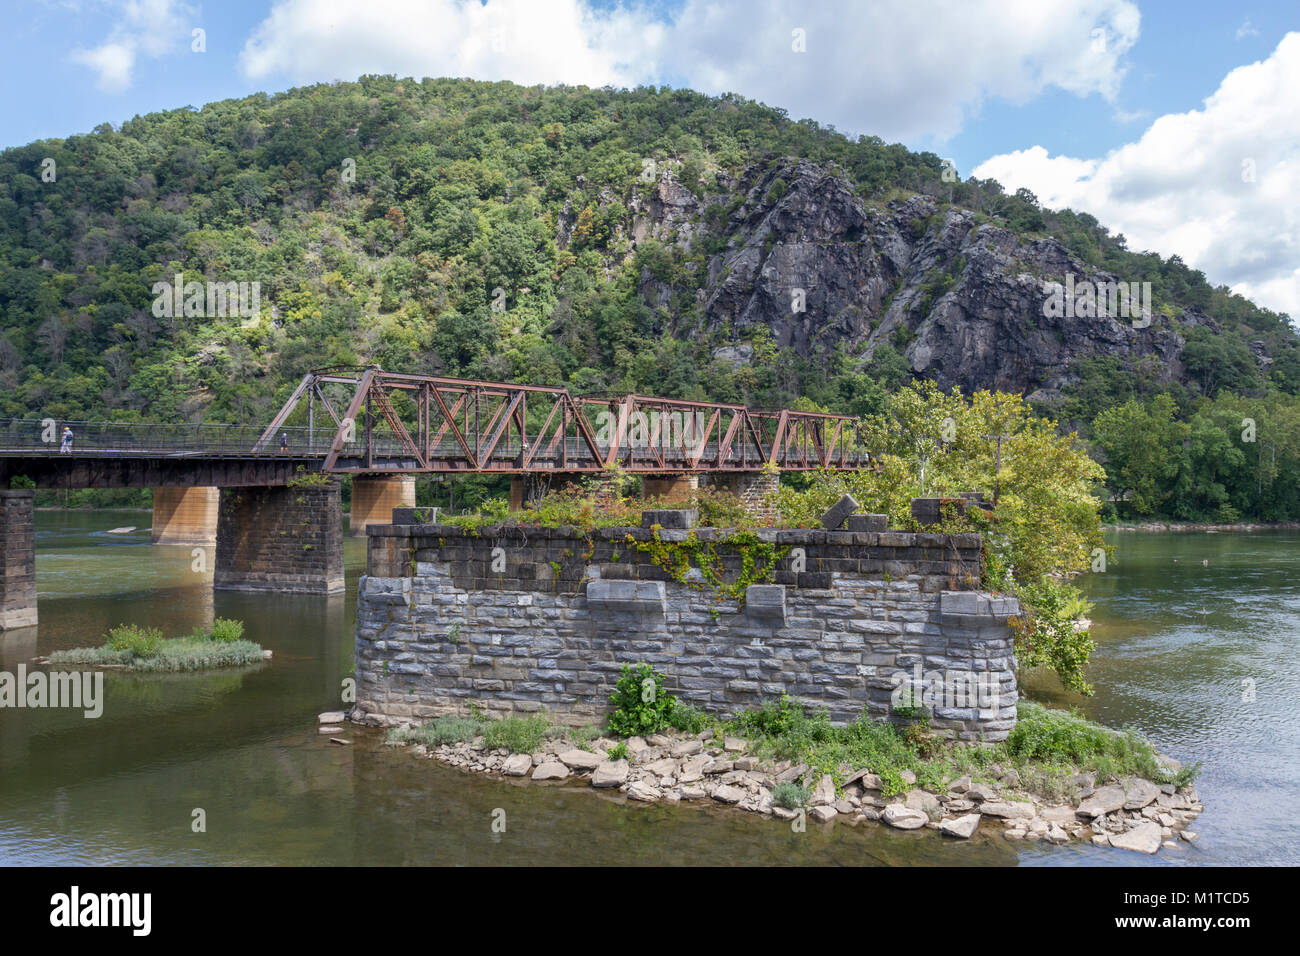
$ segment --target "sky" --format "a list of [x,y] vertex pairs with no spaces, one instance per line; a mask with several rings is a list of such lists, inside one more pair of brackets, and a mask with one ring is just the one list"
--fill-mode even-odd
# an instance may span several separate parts
[[855,135],[868,134],[952,159],[959,172],[1031,189],[1046,207],[1085,210],[1128,239],[1129,248],[1178,255],[1213,281],[1300,320],[1300,0],[1226,4],[1205,0],[623,0],[29,0],[6,10],[0,62],[0,148],[71,135],[149,112],[372,73],[617,86],[652,84],[740,94]]

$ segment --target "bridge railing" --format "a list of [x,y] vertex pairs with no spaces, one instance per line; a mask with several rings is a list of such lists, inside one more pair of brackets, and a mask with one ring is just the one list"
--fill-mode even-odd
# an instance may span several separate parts
[[[334,434],[321,428],[286,427],[281,430],[285,437],[285,448],[281,447],[280,434],[262,451],[252,450],[262,433],[261,426],[215,423],[138,423],[16,419],[0,419],[0,451],[16,451],[28,454],[60,454],[64,428],[72,428],[72,453],[118,454],[139,456],[156,455],[245,455],[261,457],[292,456],[325,456]],[[401,448],[395,441],[376,441],[376,453],[397,454]],[[361,445],[344,446],[359,451]]]
[[[139,457],[171,457],[230,456],[257,458],[292,457],[325,459],[337,434],[326,427],[282,426],[260,450],[254,450],[265,431],[259,426],[216,423],[186,423],[182,424],[11,419],[0,419],[0,455],[29,457],[61,454],[63,428],[70,427],[73,433],[71,455]],[[596,437],[599,460],[583,440],[569,435],[540,449],[525,448],[517,435],[504,436],[482,464],[486,471],[513,471],[530,450],[529,471],[599,470],[608,454],[609,441]],[[341,471],[420,471],[408,444],[384,434],[373,434],[369,447],[374,468],[366,467],[367,442],[363,429],[358,429],[354,439],[341,444],[337,468]],[[640,471],[655,471],[656,460],[667,470],[690,470],[685,447],[661,446],[653,457],[647,448],[634,445],[620,449],[619,464]],[[445,434],[427,450],[428,460],[451,474],[462,469],[466,461],[464,450],[456,439]],[[706,440],[697,470],[741,468],[742,462],[735,446],[728,448],[719,463],[717,441]],[[742,463],[752,470],[762,465],[752,454]],[[470,435],[469,441],[478,453],[484,438]],[[854,466],[867,457],[855,451],[850,457]]]

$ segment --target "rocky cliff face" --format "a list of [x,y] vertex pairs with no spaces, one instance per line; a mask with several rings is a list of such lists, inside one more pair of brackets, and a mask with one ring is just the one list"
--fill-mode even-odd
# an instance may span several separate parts
[[[721,203],[732,210],[720,228],[726,247],[710,257],[706,284],[698,294],[708,329],[732,340],[716,352],[734,362],[746,362],[753,351],[744,343],[755,326],[767,326],[777,343],[809,356],[842,346],[865,364],[883,344],[902,353],[915,375],[967,390],[1000,389],[1050,401],[1074,381],[1073,369],[1080,359],[1110,355],[1160,381],[1180,377],[1181,325],[1214,324],[1204,316],[1152,314],[1149,327],[1128,318],[1089,315],[1086,306],[1054,315],[1044,308],[1049,283],[1115,282],[1123,278],[1095,270],[1053,239],[1026,239],[954,206],[941,213],[933,201],[923,195],[879,205],[863,204],[839,172],[804,161],[752,168],[739,182],[725,184],[730,192],[700,200],[668,177],[633,204],[632,242],[656,238],[688,248],[710,232],[703,223],[706,204]],[[658,280],[644,274],[641,292],[653,306],[665,304],[670,292]]]

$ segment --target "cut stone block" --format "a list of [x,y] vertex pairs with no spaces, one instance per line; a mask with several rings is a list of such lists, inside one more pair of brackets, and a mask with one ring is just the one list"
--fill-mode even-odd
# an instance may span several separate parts
[[832,531],[838,529],[848,517],[858,511],[860,505],[851,495],[845,494],[840,500],[825,513],[822,519],[823,528],[827,531]]
[[399,525],[438,524],[441,509],[437,507],[393,507],[392,512],[392,524]]
[[587,600],[590,608],[618,612],[663,614],[666,597],[665,583],[661,581],[644,581],[628,579],[602,579],[588,582],[587,589]]
[[754,584],[746,588],[745,605],[748,612],[753,616],[777,622],[784,622],[786,615],[786,589],[784,585],[762,585]]
[[699,514],[697,509],[650,509],[642,512],[642,527],[647,529],[657,524],[664,530],[688,530],[694,528],[698,521]]
[[888,516],[881,514],[852,514],[847,519],[847,530],[853,532],[883,532],[888,530]]

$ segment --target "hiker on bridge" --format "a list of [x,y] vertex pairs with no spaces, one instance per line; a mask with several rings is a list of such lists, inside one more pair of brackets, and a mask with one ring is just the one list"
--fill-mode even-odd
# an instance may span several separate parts
[[280,449],[283,453],[288,451],[288,444],[287,433],[282,432],[280,436]]
[[62,438],[60,450],[60,454],[72,454],[73,433],[70,427],[65,425],[65,428],[62,434]]

